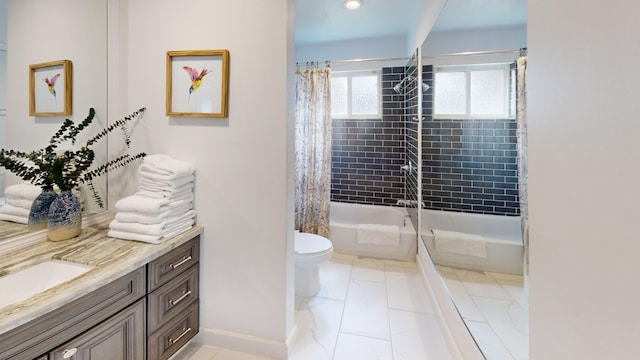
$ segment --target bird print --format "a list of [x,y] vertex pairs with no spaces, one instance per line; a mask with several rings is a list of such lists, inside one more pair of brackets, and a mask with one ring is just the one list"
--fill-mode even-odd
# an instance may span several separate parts
[[50,79],[46,77],[42,80],[47,84],[47,87],[49,91],[56,100],[56,94],[55,85],[57,80],[60,76],[60,74],[58,73],[51,77]]
[[189,102],[191,94],[198,89],[202,82],[204,76],[208,74],[209,72],[210,71],[205,68],[203,68],[203,69],[200,73],[195,69],[188,66],[183,66],[183,69],[188,72],[191,80],[192,84],[189,89],[189,97],[188,102]]

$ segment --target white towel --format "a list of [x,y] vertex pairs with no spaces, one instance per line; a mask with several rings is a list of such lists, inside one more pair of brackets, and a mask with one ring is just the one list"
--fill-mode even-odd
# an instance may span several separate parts
[[182,197],[175,199],[159,199],[136,195],[132,195],[124,198],[116,202],[115,206],[118,211],[148,213],[160,213],[186,204],[192,202],[194,195],[193,193],[189,193]]
[[0,213],[2,214],[16,216],[22,217],[26,217],[28,218],[30,211],[30,209],[26,209],[8,204],[3,204],[5,205],[0,206]]
[[186,203],[187,204],[173,208],[167,210],[159,213],[124,212],[123,211],[117,212],[114,218],[120,222],[130,223],[151,224],[158,224],[185,213],[193,208],[193,202]]
[[158,179],[168,180],[186,176],[194,173],[195,169],[193,164],[188,163],[174,159],[166,155],[160,154],[153,155],[150,155],[145,157],[142,163],[139,167],[139,173],[151,178]]
[[8,221],[23,224],[28,224],[28,217],[20,216],[5,214],[0,213],[0,220],[4,221]]
[[168,232],[172,232],[176,229],[183,227],[186,224],[192,225],[195,221],[195,211],[191,211],[188,215],[173,219],[168,220],[162,223],[154,224],[146,224],[134,223],[120,222],[114,219],[109,225],[110,230],[146,235],[153,235],[158,236]]
[[169,191],[180,187],[190,183],[193,183],[195,179],[195,175],[190,175],[168,180],[155,179],[141,174],[138,181],[140,189],[150,190],[151,191],[156,190],[161,191],[165,190]]
[[33,200],[24,199],[18,198],[14,198],[10,197],[5,199],[7,204],[17,207],[26,209],[30,209],[32,204],[33,204]]
[[146,235],[127,232],[118,231],[114,230],[109,230],[108,236],[128,240],[132,240],[150,243],[157,244],[161,243],[181,233],[190,229],[193,223],[186,223],[181,227],[176,229],[170,232],[164,233],[160,235]]
[[43,190],[39,187],[31,184],[25,183],[20,184],[12,185],[5,189],[5,197],[7,198],[22,199],[29,200],[33,201]]
[[400,231],[399,226],[395,225],[365,224],[357,224],[357,243],[362,244],[385,245],[398,247],[400,243]]
[[480,235],[470,234],[460,232],[448,231],[433,229],[432,232],[434,236],[435,246],[435,250],[439,252],[444,252],[456,254],[486,258],[486,239]]
[[136,194],[139,195],[154,198],[163,198],[171,200],[173,199],[177,199],[181,198],[189,193],[193,193],[193,182],[190,187],[182,187],[167,191],[165,190],[161,191],[153,190],[148,190],[144,188],[140,187]]

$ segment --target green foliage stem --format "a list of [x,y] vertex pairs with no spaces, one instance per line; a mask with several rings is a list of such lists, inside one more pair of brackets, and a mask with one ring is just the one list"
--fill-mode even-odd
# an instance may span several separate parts
[[95,110],[91,108],[87,117],[76,126],[71,119],[66,119],[55,134],[51,138],[47,147],[29,153],[12,150],[0,149],[0,166],[4,167],[26,181],[38,186],[47,187],[55,184],[63,191],[73,189],[81,183],[87,183],[96,202],[102,207],[103,203],[92,181],[97,177],[111,170],[119,168],[144,157],[145,153],[133,155],[126,154],[90,170],[95,158],[95,153],[90,147],[98,141],[114,130],[120,128],[122,132],[123,139],[128,147],[130,146],[130,136],[126,127],[127,123],[143,115],[147,108],[141,108],[123,118],[116,121],[100,131],[93,137],[88,140],[85,145],[76,150],[57,151],[59,145],[66,141],[70,141],[75,146],[77,136],[91,124],[95,116]]

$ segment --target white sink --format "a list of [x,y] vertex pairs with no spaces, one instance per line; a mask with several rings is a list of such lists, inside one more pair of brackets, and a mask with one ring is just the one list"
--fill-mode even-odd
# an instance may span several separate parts
[[0,277],[0,308],[19,302],[62,283],[74,278],[92,269],[92,266],[78,264],[54,260],[49,260],[5,276]]

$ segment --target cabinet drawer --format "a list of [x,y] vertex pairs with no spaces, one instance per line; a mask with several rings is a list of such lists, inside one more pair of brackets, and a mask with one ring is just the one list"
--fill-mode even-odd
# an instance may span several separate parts
[[160,326],[170,318],[182,312],[195,299],[199,299],[199,264],[196,263],[187,270],[178,275],[178,276],[162,286],[149,295],[148,300],[149,309],[148,314],[148,328],[149,334],[153,332]]
[[172,279],[187,269],[193,264],[199,261],[199,235],[193,239],[155,260],[148,265],[148,284],[150,292]]
[[186,344],[189,340],[195,336],[199,330],[199,304],[197,300],[191,303],[180,315],[172,318],[150,335],[148,342],[148,359],[154,359],[163,360],[167,359]]

